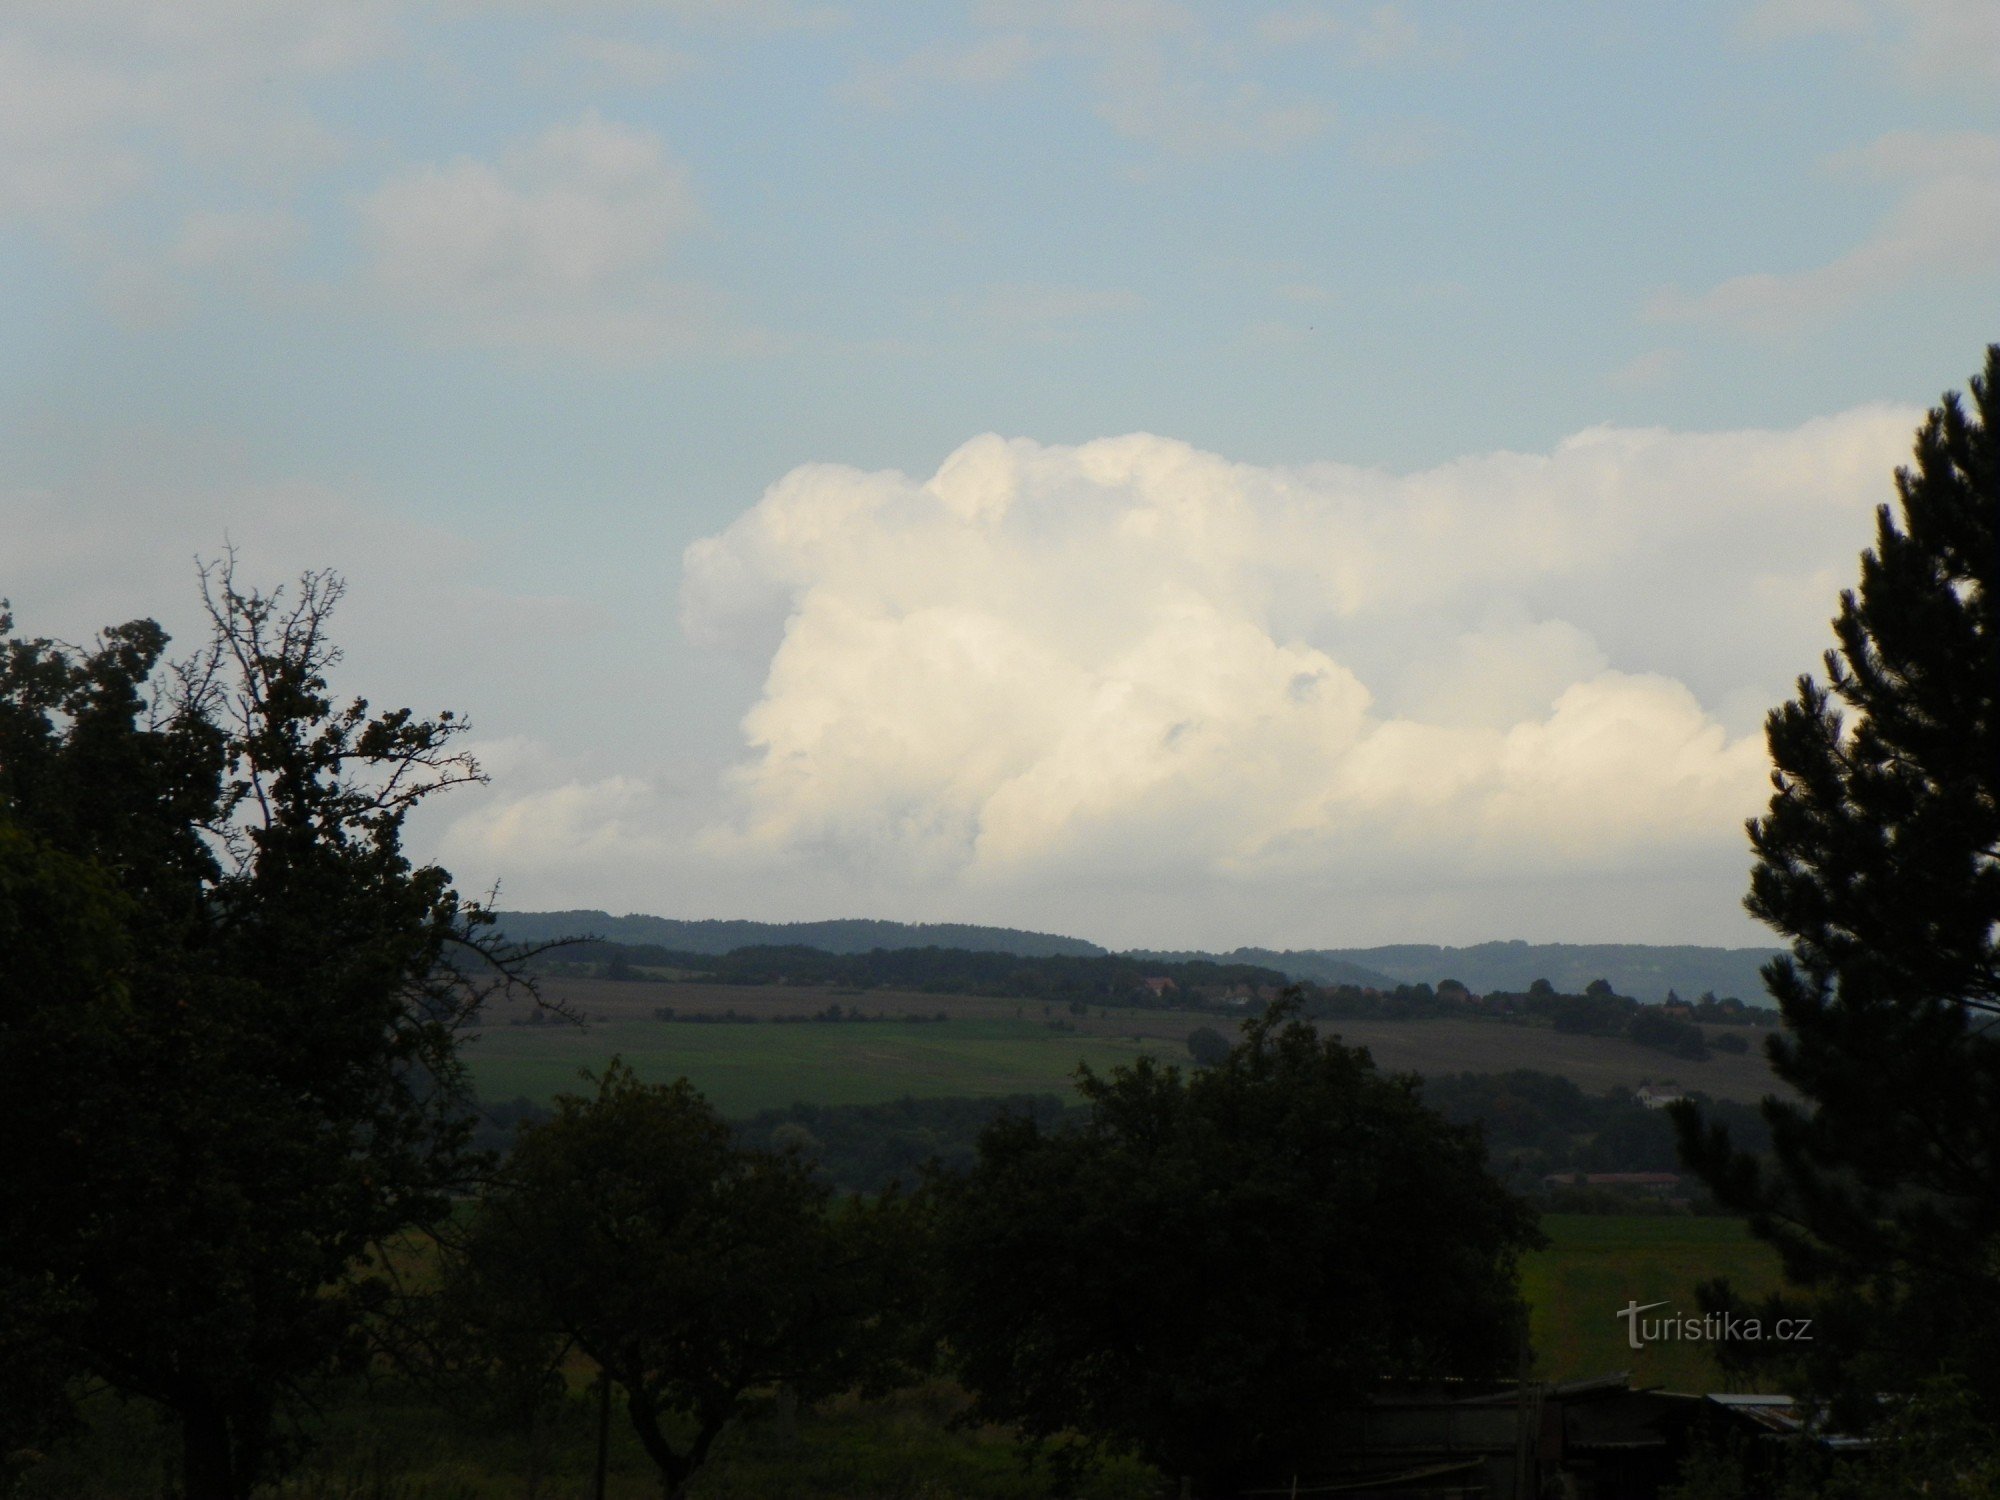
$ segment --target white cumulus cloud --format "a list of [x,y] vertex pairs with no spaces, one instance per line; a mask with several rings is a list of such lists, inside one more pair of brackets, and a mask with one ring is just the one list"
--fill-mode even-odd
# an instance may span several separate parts
[[[748,757],[731,773],[732,813],[709,830],[707,850],[723,860],[820,864],[872,880],[899,879],[998,891],[1054,881],[1224,880],[1240,887],[1309,880],[1573,878],[1580,870],[1643,871],[1733,855],[1767,788],[1754,706],[1772,703],[1823,648],[1827,576],[1848,577],[1913,415],[1869,408],[1786,432],[1696,434],[1597,428],[1542,454],[1485,454],[1408,476],[1331,464],[1282,469],[1245,465],[1144,433],[1065,447],[986,435],[955,451],[928,480],[821,464],[794,470],[726,530],[690,546],[684,559],[683,624],[699,642],[772,650],[761,696],[742,721]],[[1796,600],[1809,588],[1821,606],[1800,618]]]

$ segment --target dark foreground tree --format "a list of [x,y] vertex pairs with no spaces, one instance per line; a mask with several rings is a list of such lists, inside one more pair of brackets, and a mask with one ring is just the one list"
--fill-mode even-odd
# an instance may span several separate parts
[[109,630],[92,650],[16,637],[0,615],[0,940],[27,935],[0,967],[0,1283],[19,1290],[0,1335],[49,1369],[160,1403],[179,1423],[188,1500],[239,1500],[284,1456],[284,1411],[300,1384],[354,1348],[360,1319],[380,1290],[360,1268],[386,1238],[441,1218],[469,1159],[456,1036],[496,980],[479,910],[459,900],[442,869],[412,866],[399,849],[405,815],[430,793],[479,775],[451,743],[464,725],[334,701],[327,676],[339,658],[325,631],[342,586],[331,574],[307,574],[293,599],[240,592],[227,565],[203,575],[213,635],[193,660],[165,669],[166,635],[149,621]]
[[[35,1136],[50,1124],[41,1115],[41,1078],[66,1075],[77,1038],[122,1023],[126,1017],[124,908],[111,881],[93,865],[62,855],[0,816],[0,1140],[32,1150]],[[73,1293],[51,1267],[4,1248],[33,1233],[25,1216],[49,1205],[17,1190],[0,1189],[0,1494],[68,1424],[68,1386],[75,1371],[63,1336],[74,1310]],[[34,1161],[9,1150],[5,1170],[23,1187],[37,1176]]]
[[1481,1375],[1515,1370],[1524,1324],[1513,1277],[1516,1252],[1540,1241],[1530,1212],[1489,1178],[1479,1137],[1421,1106],[1414,1078],[1377,1075],[1366,1053],[1320,1037],[1289,1001],[1246,1026],[1244,1040],[1217,1064],[1188,1076],[1145,1060],[1107,1076],[1079,1073],[1091,1117],[1081,1129],[1045,1131],[1026,1119],[1002,1118],[983,1135],[976,1167],[937,1184],[941,1327],[980,1415],[1062,1448],[1066,1436],[1135,1453],[1171,1475],[1196,1478],[1204,1495],[1226,1495],[1253,1478],[1284,1477],[1309,1464],[1330,1415],[1389,1376]]
[[898,1374],[910,1341],[898,1310],[911,1300],[901,1239],[903,1201],[835,1203],[802,1157],[736,1147],[728,1127],[686,1081],[649,1087],[614,1060],[593,1097],[563,1096],[554,1120],[525,1129],[498,1183],[481,1203],[455,1267],[451,1295],[487,1332],[493,1375],[516,1382],[568,1346],[581,1351],[622,1390],[629,1421],[673,1500],[707,1459],[714,1442],[759,1391],[781,1388],[788,1398],[807,1401]]
[[1950,394],[1918,432],[1914,467],[1897,471],[1899,514],[1880,508],[1875,546],[1862,556],[1859,589],[1842,594],[1824,685],[1807,676],[1766,722],[1775,789],[1766,815],[1748,826],[1757,857],[1747,909],[1791,939],[1791,953],[1763,971],[1787,1027],[1766,1042],[1775,1072],[1797,1091],[1800,1101],[1766,1100],[1774,1154],[1761,1165],[1688,1105],[1674,1106],[1685,1157],[1724,1203],[1750,1214],[1753,1228],[1781,1251],[1789,1279],[1816,1292],[1822,1334],[1809,1349],[1812,1372],[1836,1391],[1904,1390],[1941,1369],[1963,1377],[2000,1411],[2000,858],[2000,345],[1971,384],[1971,411]]

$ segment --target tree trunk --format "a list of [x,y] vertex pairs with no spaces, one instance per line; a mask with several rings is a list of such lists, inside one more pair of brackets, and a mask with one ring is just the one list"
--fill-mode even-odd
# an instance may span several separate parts
[[268,1393],[233,1407],[225,1400],[203,1392],[171,1404],[181,1422],[183,1500],[247,1500],[266,1470],[275,1406]]
[[247,1489],[238,1470],[227,1415],[212,1403],[200,1402],[181,1408],[183,1500],[247,1500]]
[[547,1425],[538,1406],[531,1406],[527,1413],[527,1472],[525,1478],[525,1500],[539,1500],[542,1473],[548,1440]]
[[629,1419],[643,1449],[660,1473],[663,1493],[667,1500],[676,1500],[692,1473],[692,1467],[667,1439],[659,1421],[659,1414],[636,1388],[627,1386],[627,1408]]
[[594,1500],[604,1500],[607,1481],[610,1409],[612,1393],[612,1381],[608,1372],[600,1370],[599,1381],[594,1478],[592,1494]]

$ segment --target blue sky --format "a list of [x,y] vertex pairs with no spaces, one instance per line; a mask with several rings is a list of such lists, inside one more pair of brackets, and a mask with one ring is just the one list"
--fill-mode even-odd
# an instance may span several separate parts
[[1825,624],[1916,420],[2000,332],[2000,5],[1990,0],[1771,0],[1740,4],[816,5],[811,0],[278,6],[242,0],[26,0],[0,20],[0,583],[26,630],[75,636],[140,613],[191,629],[192,559],[231,541],[260,578],[331,563],[353,586],[342,624],[357,690],[471,711],[495,782],[423,822],[422,849],[521,904],[780,917],[867,915],[1025,922],[1125,943],[1305,945],[1498,937],[1748,941],[1741,822],[1762,800],[1757,718],[1827,643]]

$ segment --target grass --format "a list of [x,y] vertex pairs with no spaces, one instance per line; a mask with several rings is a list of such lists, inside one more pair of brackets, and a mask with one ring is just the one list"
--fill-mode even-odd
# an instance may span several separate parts
[[1069,1093],[1080,1061],[1102,1070],[1146,1055],[1185,1065],[1190,1061],[1183,1042],[1162,1036],[1090,1035],[1052,1031],[1043,1020],[1012,1017],[928,1023],[688,1024],[626,1019],[594,1022],[586,1029],[547,1026],[489,1029],[467,1053],[478,1090],[487,1099],[547,1099],[558,1092],[578,1092],[580,1071],[600,1068],[616,1053],[646,1082],[666,1082],[686,1075],[726,1117],[738,1118],[797,1102],[828,1104],[877,1103],[910,1096],[991,1096],[1021,1093]]
[[[732,1119],[794,1103],[878,1103],[906,1096],[978,1096],[1049,1092],[1067,1095],[1080,1061],[1102,1070],[1146,1055],[1186,1066],[1186,1035],[1200,1025],[1233,1034],[1236,1018],[1190,1011],[1089,1008],[1081,1015],[1035,1001],[819,988],[550,979],[547,995],[589,1021],[586,1027],[506,1024],[526,1016],[522,1004],[501,1008],[467,1053],[478,1089],[489,1100],[524,1096],[539,1101],[580,1088],[579,1074],[619,1054],[648,1082],[687,1077]],[[1570,1078],[1589,1093],[1669,1081],[1722,1098],[1753,1101],[1779,1087],[1760,1054],[1685,1062],[1617,1038],[1586,1037],[1468,1017],[1399,1022],[1329,1021],[1325,1029],[1370,1050],[1381,1069],[1429,1074],[1537,1069]],[[772,1017],[810,1015],[834,1004],[889,1016],[947,1014],[947,1022],[772,1023]],[[661,1022],[651,1016],[662,1005],[686,1014],[734,1012],[758,1018],[749,1024]]]
[[[966,1400],[955,1384],[935,1381],[874,1401],[840,1398],[815,1411],[787,1418],[771,1406],[727,1429],[690,1491],[697,1500],[1030,1500],[1050,1493],[1047,1470],[1029,1464],[1011,1438],[995,1429],[953,1425]],[[594,1457],[595,1399],[579,1389],[529,1435],[518,1425],[440,1408],[406,1383],[384,1380],[325,1390],[307,1428],[314,1444],[297,1470],[259,1494],[271,1500],[514,1500],[529,1494],[559,1500],[589,1493]],[[145,1406],[100,1395],[87,1404],[88,1436],[29,1471],[18,1492],[20,1500],[140,1500],[170,1491],[177,1447],[172,1430]],[[607,1500],[658,1500],[659,1478],[637,1443],[621,1408],[614,1407],[607,1467]],[[1150,1500],[1159,1490],[1157,1474],[1133,1461],[1111,1461],[1082,1488],[1077,1500]]]
[[1672,1084],[1719,1098],[1754,1104],[1768,1094],[1791,1092],[1771,1071],[1761,1051],[1763,1033],[1740,1028],[1708,1027],[1710,1038],[1729,1030],[1746,1035],[1753,1050],[1743,1055],[1714,1054],[1700,1062],[1684,1060],[1620,1037],[1585,1036],[1490,1019],[1450,1017],[1419,1021],[1334,1020],[1323,1025],[1350,1045],[1366,1047],[1383,1071],[1412,1071],[1420,1074],[1489,1073],[1531,1069],[1568,1078],[1588,1094],[1601,1096],[1615,1086],[1635,1089],[1642,1083]]
[[1651,1343],[1636,1352],[1628,1346],[1627,1321],[1616,1314],[1630,1303],[1670,1303],[1646,1316],[1699,1315],[1693,1289],[1698,1282],[1725,1275],[1739,1292],[1756,1298],[1782,1287],[1776,1252],[1750,1236],[1744,1223],[1735,1219],[1678,1216],[1546,1215],[1541,1223],[1551,1245],[1523,1259],[1523,1291],[1531,1309],[1531,1331],[1540,1376],[1562,1380],[1630,1370],[1635,1384],[1698,1392],[1740,1389],[1740,1382],[1724,1376],[1706,1345],[1688,1342]]

